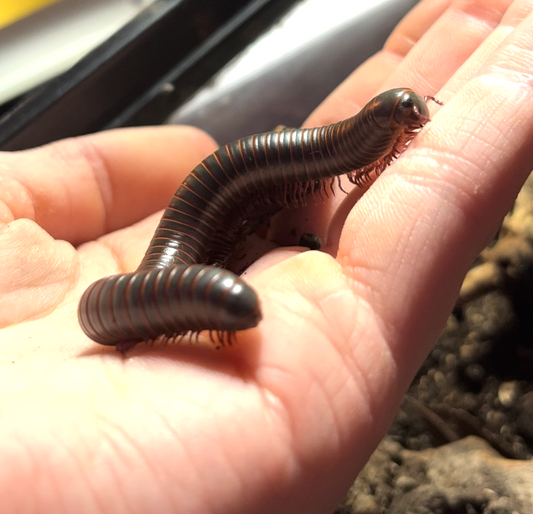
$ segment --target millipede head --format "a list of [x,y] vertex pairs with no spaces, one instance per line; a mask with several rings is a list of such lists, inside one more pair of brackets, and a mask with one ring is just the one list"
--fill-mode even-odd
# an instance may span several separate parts
[[429,121],[430,117],[428,108],[425,99],[409,88],[397,88],[385,92],[375,97],[372,103],[372,115],[376,122],[383,127],[407,127],[411,129],[419,128]]

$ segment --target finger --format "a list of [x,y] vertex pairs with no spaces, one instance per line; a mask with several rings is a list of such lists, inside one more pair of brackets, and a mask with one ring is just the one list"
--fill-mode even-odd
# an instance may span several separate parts
[[412,9],[397,26],[391,34],[384,45],[383,49],[359,66],[310,116],[303,126],[318,126],[332,123],[355,114],[375,93],[427,31],[440,17],[450,5],[451,0],[423,0]]
[[450,98],[474,76],[478,73],[482,67],[504,41],[507,36],[533,11],[533,3],[529,0],[515,0],[506,12],[498,26],[483,42],[472,55],[459,69],[446,84],[445,91],[439,92],[439,99],[445,101]]
[[529,15],[481,67],[479,72],[442,109],[401,160],[371,188],[347,218],[339,249],[338,261],[354,284],[356,292],[378,308],[379,329],[395,357],[399,369],[413,372],[436,337],[450,310],[468,266],[495,231],[533,166],[533,149],[530,143],[533,132],[533,116],[523,107],[533,101],[533,15]]
[[[489,3],[484,0],[454,1],[435,22],[429,26],[423,36],[396,67],[391,75],[381,84],[380,89],[387,89],[400,86],[412,86],[422,94],[431,94],[440,90],[449,79],[466,60],[491,33],[501,20],[512,0],[493,0]],[[302,225],[306,219],[305,231],[314,233],[326,242],[328,231],[332,234],[338,233],[343,220],[335,219],[336,226],[329,226],[334,213],[343,199],[343,195],[338,193],[336,197],[317,208],[311,207],[299,210],[288,223],[286,215],[281,222],[274,222],[275,238],[284,244],[295,244],[295,241],[288,240],[279,229],[279,225]],[[337,106],[334,110],[339,119],[353,115],[370,98],[362,98],[356,72],[331,95],[333,99],[339,94]],[[328,102],[324,108],[320,107],[315,111],[309,121],[316,125],[330,122]],[[335,249],[328,241],[328,248]],[[453,39],[448,36],[454,34]]]
[[371,184],[367,184],[362,188],[353,188],[340,202],[332,215],[329,225],[327,235],[324,251],[333,256],[337,256],[337,251],[344,224],[349,214],[359,200],[368,189]]
[[[405,16],[389,37],[383,49],[360,66],[338,87],[321,104],[304,123],[304,127],[324,125],[335,122],[353,115],[372,97],[381,85],[395,70],[411,49],[450,5],[451,0],[423,0]],[[344,194],[338,191],[337,196],[320,205],[312,205],[280,214],[272,220],[270,237],[283,246],[297,244],[301,233],[313,233],[324,241],[324,251],[335,252],[338,239],[344,218],[338,217],[332,232],[328,233],[331,220],[344,200]],[[343,189],[349,191],[354,187],[343,176],[341,180]],[[300,230],[294,235],[295,230],[288,230],[289,226],[298,226]],[[288,224],[287,217],[291,220]]]
[[[452,97],[468,80],[477,73],[498,47],[520,22],[524,20],[533,10],[533,2],[529,0],[518,0],[513,3],[506,12],[498,26],[482,43],[449,81],[438,95],[442,101]],[[327,238],[327,246],[325,250],[335,256],[343,224],[351,209],[362,195],[364,191],[351,191],[336,210],[333,216]]]
[[492,32],[498,25],[511,4],[513,0],[455,0],[440,18],[433,25],[419,42],[399,65],[393,75],[383,83],[382,90],[400,86],[411,86],[422,95],[430,95],[441,89],[446,83]]
[[20,218],[28,218],[35,221],[55,238],[67,240],[74,244],[89,240],[132,223],[164,207],[185,176],[209,153],[216,147],[208,136],[196,129],[184,127],[161,127],[157,128],[125,129],[62,141],[40,148],[22,152],[0,153],[0,222],[7,222]]

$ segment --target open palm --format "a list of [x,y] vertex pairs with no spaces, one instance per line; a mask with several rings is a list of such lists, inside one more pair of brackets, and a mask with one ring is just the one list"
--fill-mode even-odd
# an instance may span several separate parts
[[331,254],[282,249],[263,258],[246,276],[262,298],[264,319],[257,328],[241,333],[235,346],[218,351],[207,345],[138,346],[125,357],[86,338],[77,325],[76,310],[80,295],[92,281],[106,275],[135,269],[144,252],[163,208],[182,178],[216,146],[207,136],[193,129],[165,127],[115,131],[62,142],[32,151],[0,155],[0,488],[3,512],[221,513],[330,513],[386,430],[413,375],[443,326],[468,265],[495,230],[533,165],[533,110],[529,108],[533,99],[533,0],[422,1],[394,32],[383,51],[364,64],[312,115],[307,125],[320,125],[351,116],[377,91],[405,85],[446,102],[400,160],[388,169],[346,216],[330,216],[331,206],[316,210],[316,231],[342,235]]

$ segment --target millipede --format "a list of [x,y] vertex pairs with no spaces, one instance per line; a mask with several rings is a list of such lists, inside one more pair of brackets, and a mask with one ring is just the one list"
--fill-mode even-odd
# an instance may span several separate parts
[[92,284],[81,297],[78,310],[79,323],[86,335],[98,343],[127,349],[139,342],[170,339],[207,331],[221,343],[231,342],[235,332],[257,326],[262,317],[258,295],[244,280],[224,268],[237,243],[258,228],[261,223],[284,207],[304,205],[310,195],[327,196],[341,175],[346,175],[352,183],[361,186],[371,180],[372,174],[379,175],[405,148],[430,118],[426,103],[435,97],[422,97],[409,88],[397,88],[377,95],[356,116],[327,126],[305,129],[288,129],[248,136],[221,147],[195,167],[176,191],[162,217],[141,263],[136,271],[103,278]]

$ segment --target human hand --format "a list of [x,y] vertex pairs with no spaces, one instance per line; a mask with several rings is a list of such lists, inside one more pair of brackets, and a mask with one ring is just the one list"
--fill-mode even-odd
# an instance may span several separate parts
[[[86,339],[76,323],[77,301],[87,285],[98,277],[136,268],[159,218],[147,215],[165,206],[176,185],[215,146],[208,138],[192,130],[173,128],[124,130],[62,142],[45,148],[0,156],[0,286],[1,410],[0,439],[2,508],[7,512],[39,512],[234,513],[331,512],[386,430],[409,383],[442,328],[469,264],[494,232],[533,165],[532,145],[533,115],[527,106],[533,99],[533,0],[475,0],[456,2],[423,0],[389,39],[386,50],[367,62],[312,115],[308,125],[324,124],[351,116],[377,91],[405,85],[446,102],[402,157],[379,178],[349,212],[334,257],[323,253],[280,250],[261,259],[246,276],[262,299],[264,318],[258,328],[239,334],[236,345],[218,352],[205,345],[138,346],[125,358]],[[329,233],[338,233],[339,215],[331,216],[326,208]]]

